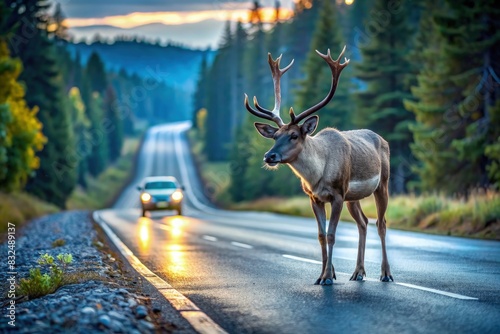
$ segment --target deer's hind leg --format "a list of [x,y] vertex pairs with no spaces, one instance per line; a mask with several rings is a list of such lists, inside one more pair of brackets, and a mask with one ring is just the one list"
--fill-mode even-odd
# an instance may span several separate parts
[[356,221],[359,233],[358,253],[357,257],[357,261],[355,270],[350,279],[352,281],[362,281],[366,275],[364,267],[364,261],[366,240],[368,220],[364,214],[361,208],[359,201],[355,201],[351,202],[347,202],[347,207],[351,215],[354,219]]
[[374,193],[377,209],[377,227],[379,236],[381,240],[382,250],[382,256],[381,273],[380,280],[384,282],[394,281],[390,271],[390,268],[387,256],[385,239],[386,235],[386,226],[385,213],[387,208],[388,202],[388,180],[386,179],[380,183],[378,187]]

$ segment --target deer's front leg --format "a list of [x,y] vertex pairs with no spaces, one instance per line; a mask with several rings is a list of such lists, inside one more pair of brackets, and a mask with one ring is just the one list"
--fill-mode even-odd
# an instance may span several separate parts
[[343,198],[339,195],[335,195],[331,203],[332,207],[332,211],[329,223],[327,234],[327,240],[328,248],[326,268],[325,269],[322,278],[320,282],[321,285],[333,285],[333,279],[336,278],[333,266],[333,258],[332,254],[333,248],[335,241],[335,235],[339,220],[343,204]]
[[311,206],[315,215],[317,221],[318,227],[318,239],[321,247],[322,259],[322,270],[320,275],[318,279],[316,280],[315,285],[320,284],[322,278],[325,271],[327,261],[326,234],[326,217],[325,204],[324,202],[316,201],[314,198],[310,197]]

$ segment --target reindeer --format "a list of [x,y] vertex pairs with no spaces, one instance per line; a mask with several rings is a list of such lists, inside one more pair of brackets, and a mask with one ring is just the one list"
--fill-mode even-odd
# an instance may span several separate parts
[[[349,63],[347,57],[342,64],[340,60],[345,52],[345,46],[337,60],[332,60],[329,48],[326,55],[316,51],[321,58],[325,60],[331,69],[332,79],[330,91],[321,102],[297,115],[291,107],[289,113],[291,121],[285,125],[280,116],[281,95],[280,86],[281,76],[293,65],[293,60],[287,67],[280,69],[281,54],[275,61],[268,53],[268,61],[271,69],[275,94],[275,103],[273,111],[260,106],[255,96],[253,100],[256,109],[250,107],[246,93],[244,103],[247,110],[255,116],[275,122],[279,128],[259,122],[254,124],[258,132],[265,138],[274,139],[275,143],[264,156],[264,161],[268,167],[274,167],[280,164],[287,164],[300,179],[304,192],[310,197],[310,203],[318,224],[318,237],[322,254],[322,269],[320,277],[316,280],[315,285],[332,285],[336,276],[332,261],[332,251],[335,241],[335,235],[343,203],[347,201],[347,208],[357,224],[359,236],[357,263],[350,280],[362,281],[366,275],[364,267],[364,258],[368,220],[358,201],[374,193],[378,213],[377,225],[382,247],[381,281],[386,282],[393,281],[387,256],[385,243],[386,229],[385,213],[388,203],[389,158],[390,154],[388,143],[379,135],[369,130],[339,131],[333,128],[324,129],[312,136],[318,124],[319,117],[313,114],[328,104],[335,94],[341,72]],[[325,203],[330,203],[332,209],[327,231]]]

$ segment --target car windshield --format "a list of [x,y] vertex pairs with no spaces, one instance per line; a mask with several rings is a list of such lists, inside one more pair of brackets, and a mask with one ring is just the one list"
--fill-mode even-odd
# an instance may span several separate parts
[[159,189],[173,189],[177,188],[177,186],[174,182],[168,181],[157,181],[153,182],[150,182],[146,183],[145,188],[146,189],[150,190]]

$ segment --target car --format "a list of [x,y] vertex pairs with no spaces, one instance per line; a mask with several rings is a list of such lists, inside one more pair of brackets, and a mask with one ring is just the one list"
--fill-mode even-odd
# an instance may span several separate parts
[[175,177],[169,176],[155,176],[153,177],[147,177],[142,180],[141,185],[137,186],[137,188],[140,192],[140,198],[142,209],[142,216],[146,217],[146,211],[163,210],[177,210],[178,215],[182,215],[182,203],[184,196],[183,192],[184,188],[179,183]]

